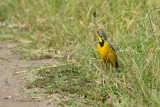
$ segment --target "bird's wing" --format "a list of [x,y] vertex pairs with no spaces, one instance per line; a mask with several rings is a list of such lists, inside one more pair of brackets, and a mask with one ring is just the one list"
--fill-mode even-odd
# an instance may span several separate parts
[[112,44],[107,40],[105,41],[108,42],[110,47],[115,51],[115,50]]

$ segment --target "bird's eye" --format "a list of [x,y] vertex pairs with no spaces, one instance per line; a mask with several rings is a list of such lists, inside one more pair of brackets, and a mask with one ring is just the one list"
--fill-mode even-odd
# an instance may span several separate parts
[[100,35],[102,33],[100,31],[96,31],[98,32],[96,33]]
[[97,29],[97,33],[100,34],[102,32],[98,30]]

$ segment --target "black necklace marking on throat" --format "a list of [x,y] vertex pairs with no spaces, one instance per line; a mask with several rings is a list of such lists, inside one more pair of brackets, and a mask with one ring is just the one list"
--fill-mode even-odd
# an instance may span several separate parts
[[102,47],[104,44],[104,40],[101,41],[103,42],[99,42],[100,46]]

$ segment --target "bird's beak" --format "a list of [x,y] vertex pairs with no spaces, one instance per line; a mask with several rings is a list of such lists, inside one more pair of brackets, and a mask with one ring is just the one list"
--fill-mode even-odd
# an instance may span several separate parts
[[95,33],[95,31],[93,30],[90,32]]

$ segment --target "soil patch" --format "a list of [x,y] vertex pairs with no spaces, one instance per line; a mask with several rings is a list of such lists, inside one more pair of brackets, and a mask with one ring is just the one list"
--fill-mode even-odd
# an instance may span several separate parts
[[38,98],[40,99],[26,98],[21,92],[20,90],[23,86],[24,88],[25,82],[26,81],[24,78],[16,76],[13,76],[14,72],[19,72],[25,70],[29,67],[37,66],[42,64],[45,63],[51,62],[52,61],[48,59],[34,60],[23,60],[19,59],[19,55],[18,54],[14,54],[14,55],[10,53],[10,48],[13,47],[13,44],[5,43],[1,43],[0,46],[0,107],[49,107],[49,105],[47,105],[47,101],[44,99]]

